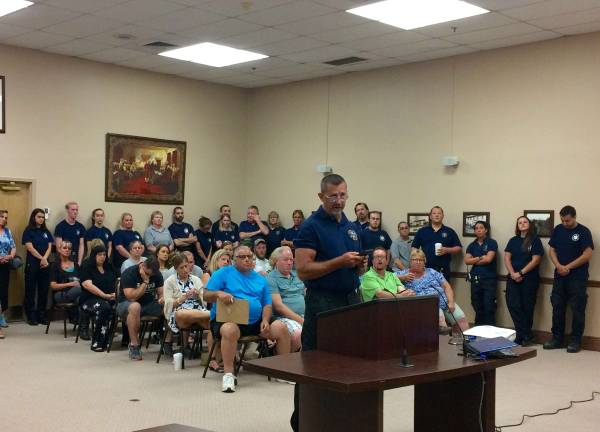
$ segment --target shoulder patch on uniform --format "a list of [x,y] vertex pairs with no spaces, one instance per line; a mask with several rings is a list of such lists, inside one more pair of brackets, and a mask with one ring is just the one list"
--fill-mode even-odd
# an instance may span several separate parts
[[352,240],[356,241],[358,240],[358,236],[356,232],[352,229],[349,229],[347,232],[349,236]]

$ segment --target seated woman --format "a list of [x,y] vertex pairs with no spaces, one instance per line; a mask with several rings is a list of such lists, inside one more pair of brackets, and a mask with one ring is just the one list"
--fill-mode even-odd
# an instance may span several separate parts
[[298,277],[295,270],[293,270],[294,260],[291,248],[287,246],[282,246],[277,248],[272,252],[270,260],[273,270],[268,274],[267,278],[270,289],[273,308],[273,318],[285,324],[290,335],[291,349],[292,353],[300,350],[301,344],[301,340],[302,326],[304,322],[305,302],[305,287],[302,281]]
[[[68,241],[64,239],[58,248],[58,254],[59,260],[52,264],[50,274],[50,287],[53,292],[53,296],[55,303],[59,304],[70,303],[77,301],[82,292],[79,277],[79,269],[76,263],[71,260],[72,244]],[[76,316],[75,311],[68,310],[70,322],[75,322]]]
[[144,250],[144,246],[140,240],[133,240],[128,246],[129,253],[129,257],[121,264],[120,270],[121,274],[128,268],[137,265],[141,262],[145,261],[146,257],[143,256]]
[[416,296],[434,295],[438,295],[439,299],[439,323],[440,327],[445,327],[447,322],[453,326],[457,324],[463,331],[469,328],[468,322],[463,311],[454,301],[454,295],[451,287],[442,274],[430,268],[425,267],[426,260],[425,255],[420,249],[411,251],[410,260],[410,268],[407,270],[402,270],[396,273],[398,277],[403,283],[406,288],[412,290]]
[[175,274],[175,269],[171,268],[170,264],[171,252],[168,245],[162,244],[156,247],[155,255],[156,255],[159,264],[159,268],[165,282],[169,276]]
[[[190,267],[186,256],[181,253],[176,253],[173,258],[173,266],[176,273],[170,276],[165,280],[163,293],[164,305],[164,316],[166,317],[170,330],[175,334],[179,333],[179,328],[188,328],[194,325],[197,325],[205,329],[209,329],[209,312],[205,307],[203,299],[203,285],[200,279],[190,273]],[[184,341],[188,341],[188,335],[184,334]],[[166,348],[165,352],[172,351],[172,349]]]
[[116,276],[112,267],[108,261],[106,249],[102,246],[96,246],[92,250],[89,258],[81,270],[80,278],[81,278],[83,290],[80,297],[80,302],[82,310],[91,314],[95,320],[95,330],[92,339],[91,350],[98,352],[104,351],[107,345],[110,322],[113,312],[113,306],[115,303],[115,286]]

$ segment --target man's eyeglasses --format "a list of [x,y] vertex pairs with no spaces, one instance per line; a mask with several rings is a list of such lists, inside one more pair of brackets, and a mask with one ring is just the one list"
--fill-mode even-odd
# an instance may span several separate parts
[[332,202],[344,201],[348,200],[349,196],[348,194],[342,193],[343,194],[324,195],[324,197],[327,201]]
[[243,260],[246,259],[253,259],[253,255],[251,254],[247,255],[237,255],[235,258]]

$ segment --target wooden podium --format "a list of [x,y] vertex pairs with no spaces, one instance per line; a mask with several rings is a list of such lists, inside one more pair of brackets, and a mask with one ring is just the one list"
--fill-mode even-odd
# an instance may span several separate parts
[[[495,368],[536,357],[536,350],[529,348],[515,348],[518,357],[499,360],[470,360],[458,355],[459,347],[447,344],[448,337],[437,335],[438,311],[437,295],[373,301],[334,310],[318,315],[317,350],[253,360],[243,363],[246,369],[265,375],[297,382],[299,386],[300,404],[300,432],[336,432],[341,431],[383,432],[383,391],[399,387],[414,385],[414,432],[480,432],[480,418],[483,431],[493,432],[495,421]],[[404,368],[400,359],[404,348],[408,352],[411,368]]]

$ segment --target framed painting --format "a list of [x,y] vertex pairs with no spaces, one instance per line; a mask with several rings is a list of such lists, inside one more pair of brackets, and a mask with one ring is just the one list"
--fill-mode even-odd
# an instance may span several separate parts
[[407,213],[407,222],[409,226],[409,235],[414,236],[419,229],[429,224],[429,213]]
[[554,227],[554,210],[524,210],[524,214],[531,222],[534,226],[539,237],[551,237]]
[[463,237],[475,237],[474,227],[477,222],[482,221],[490,223],[490,212],[477,212],[472,211],[468,212],[463,212]]
[[6,131],[5,123],[6,119],[5,111],[6,107],[5,84],[5,77],[0,75],[0,133],[5,133]]
[[180,205],[184,204],[186,142],[108,133],[106,137],[105,201],[151,204],[171,204]]

